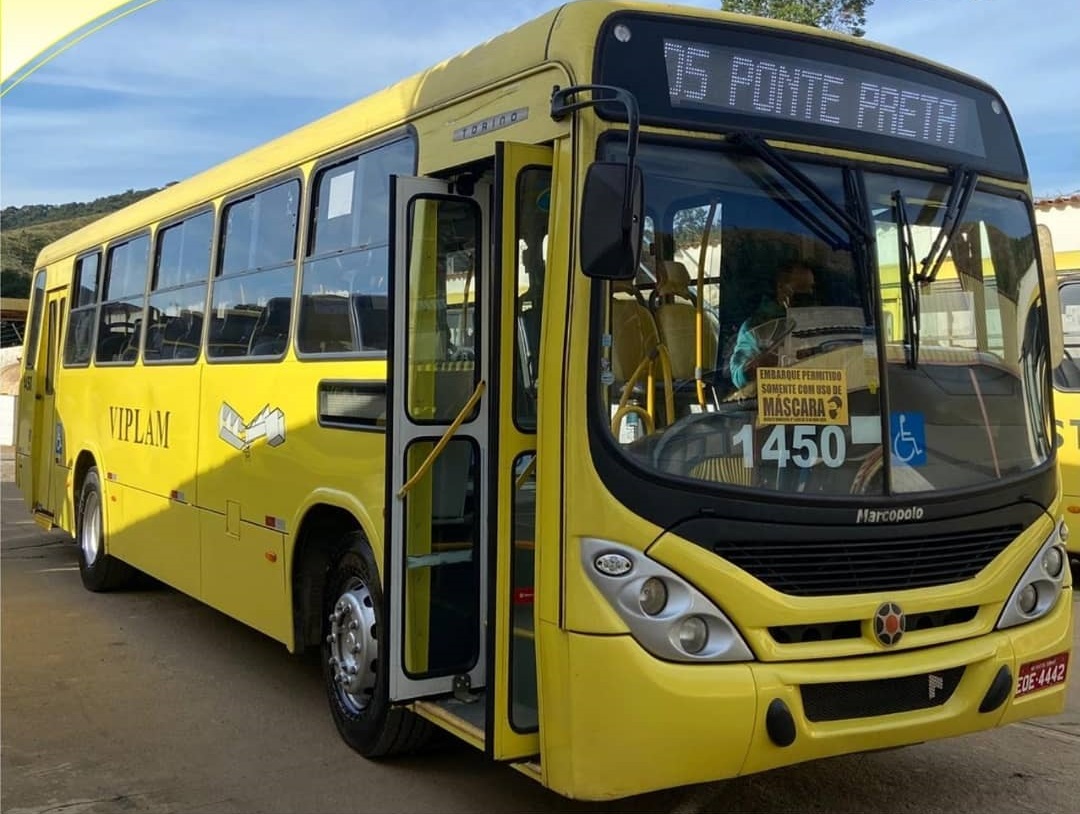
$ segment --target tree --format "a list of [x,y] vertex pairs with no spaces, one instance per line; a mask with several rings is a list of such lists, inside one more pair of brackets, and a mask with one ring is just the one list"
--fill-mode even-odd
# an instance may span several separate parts
[[29,275],[18,270],[4,268],[0,274],[0,294],[6,298],[28,298],[30,293],[31,285],[31,279]]
[[748,14],[787,21],[844,33],[859,37],[865,34],[866,11],[875,0],[722,0],[721,9],[728,12]]

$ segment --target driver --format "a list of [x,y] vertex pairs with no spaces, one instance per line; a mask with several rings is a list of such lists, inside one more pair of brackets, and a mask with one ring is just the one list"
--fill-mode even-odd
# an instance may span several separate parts
[[776,273],[774,297],[764,296],[755,312],[740,325],[729,363],[730,372],[733,384],[740,389],[746,386],[759,366],[775,365],[778,361],[776,354],[761,346],[753,330],[769,321],[785,317],[789,307],[805,304],[813,297],[815,281],[813,272],[804,262],[796,261],[779,268]]

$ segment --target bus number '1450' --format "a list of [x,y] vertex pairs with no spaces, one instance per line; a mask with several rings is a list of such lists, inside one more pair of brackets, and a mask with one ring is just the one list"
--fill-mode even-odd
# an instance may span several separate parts
[[[821,427],[810,425],[797,425],[793,427],[793,433],[790,448],[785,425],[777,425],[772,428],[761,447],[760,459],[765,462],[774,462],[778,468],[785,468],[791,463],[800,468],[809,468],[821,461],[828,467],[835,468],[842,466],[846,457],[846,439],[843,429],[836,425]],[[755,464],[754,426],[749,423],[731,435],[733,444],[742,451],[742,460],[745,468],[752,468]]]

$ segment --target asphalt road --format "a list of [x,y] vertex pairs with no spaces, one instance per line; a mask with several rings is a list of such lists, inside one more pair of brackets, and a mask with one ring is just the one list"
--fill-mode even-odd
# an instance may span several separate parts
[[316,661],[289,656],[279,644],[170,589],[152,586],[117,594],[93,595],[81,589],[74,546],[58,534],[44,534],[28,518],[12,483],[3,483],[0,537],[2,660],[0,668],[0,808],[5,814],[109,812],[300,812],[653,811],[686,814],[717,811],[1063,813],[1080,811],[1080,686],[1074,675],[1066,714],[957,739],[872,754],[836,758],[739,779],[647,795],[602,805],[567,801],[508,767],[495,764],[465,745],[452,740],[431,754],[388,762],[367,762],[342,744],[328,715]]

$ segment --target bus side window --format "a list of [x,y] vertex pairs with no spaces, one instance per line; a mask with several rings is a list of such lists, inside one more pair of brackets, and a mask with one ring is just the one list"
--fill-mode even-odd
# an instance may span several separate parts
[[95,353],[95,364],[133,363],[137,357],[145,300],[145,290],[149,267],[149,235],[143,235],[134,239],[109,248],[107,258]]
[[1062,390],[1080,390],[1080,281],[1068,281],[1059,286],[1059,293],[1061,308],[1061,315],[1065,346],[1065,355],[1058,367],[1054,370],[1053,379],[1055,387]]
[[312,199],[315,203],[310,214],[308,257],[303,266],[302,293],[298,330],[298,351],[303,354],[350,353],[365,352],[386,353],[388,337],[388,224],[390,175],[410,175],[415,163],[415,143],[405,138],[320,169],[315,176]]
[[204,319],[207,280],[209,275],[214,218],[212,211],[205,211],[159,231],[148,307],[146,336],[144,346],[144,360],[150,362],[194,361],[198,357]]
[[76,259],[68,323],[63,352],[63,362],[65,366],[87,365],[93,352],[93,338],[98,298],[100,253],[96,252]]
[[292,304],[300,182],[293,178],[225,206],[220,270],[213,286],[207,346],[207,357],[218,359],[244,357],[274,358],[282,356],[287,350]]

